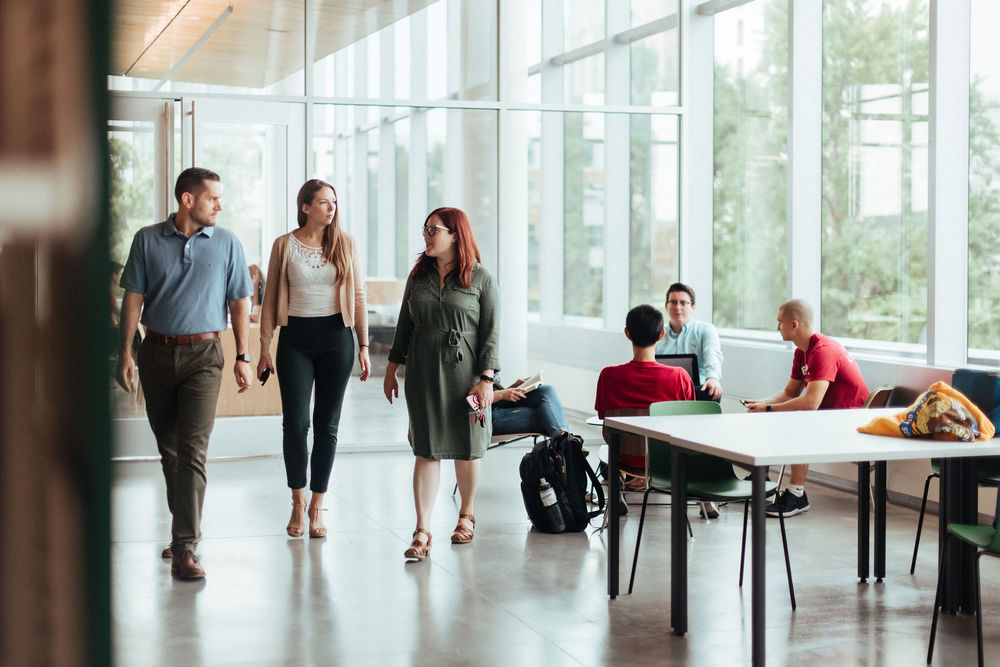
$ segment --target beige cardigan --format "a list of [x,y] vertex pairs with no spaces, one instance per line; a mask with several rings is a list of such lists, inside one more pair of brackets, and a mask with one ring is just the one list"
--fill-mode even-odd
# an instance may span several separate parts
[[[268,266],[268,283],[265,289],[261,310],[260,331],[260,357],[269,353],[271,341],[276,327],[288,325],[288,287],[287,268],[288,248],[290,233],[277,237],[273,244]],[[339,297],[344,324],[348,327],[354,327],[359,345],[368,345],[367,311],[365,282],[361,276],[360,262],[355,242],[349,235],[343,234],[342,238],[348,243],[351,269],[345,276],[339,276]]]

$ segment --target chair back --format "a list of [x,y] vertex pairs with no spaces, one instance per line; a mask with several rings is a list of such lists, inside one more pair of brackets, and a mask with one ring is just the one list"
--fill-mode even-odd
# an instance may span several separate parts
[[[687,464],[687,477],[689,482],[708,481],[732,478],[734,474],[730,463],[713,456],[699,455],[690,455]],[[705,414],[722,414],[721,405],[713,401],[679,400],[659,402],[650,405],[649,412],[650,416],[671,416]],[[670,449],[667,444],[659,441],[651,441],[649,449],[649,469],[651,478],[661,481],[662,486],[670,477]]]
[[[646,458],[646,453],[645,437],[635,434],[619,433],[619,453],[636,457]],[[605,411],[605,417],[632,416],[649,416],[649,408],[616,408]],[[606,443],[610,444],[609,434],[609,430],[607,426],[602,426],[602,435]]]
[[864,403],[863,408],[881,408],[887,406],[894,387],[887,385],[883,385],[873,390]]
[[898,385],[893,387],[886,403],[884,407],[907,407],[913,403],[922,392],[905,386]]

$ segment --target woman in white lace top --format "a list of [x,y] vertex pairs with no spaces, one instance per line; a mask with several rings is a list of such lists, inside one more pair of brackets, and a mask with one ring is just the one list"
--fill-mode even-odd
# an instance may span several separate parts
[[[268,373],[277,373],[282,404],[283,451],[288,486],[292,491],[292,513],[286,531],[289,536],[300,537],[305,533],[307,467],[311,497],[308,505],[309,537],[324,537],[327,533],[321,514],[332,468],[343,401],[354,358],[353,326],[359,348],[360,381],[366,381],[370,368],[364,282],[355,242],[340,226],[336,192],[331,185],[315,178],[304,183],[297,196],[298,229],[275,239],[267,270],[272,279],[266,287],[261,312],[261,347],[257,373],[263,383]],[[312,456],[307,450],[307,435],[310,423],[309,406],[315,384]],[[282,327],[274,362],[270,353],[271,339],[277,326]]]

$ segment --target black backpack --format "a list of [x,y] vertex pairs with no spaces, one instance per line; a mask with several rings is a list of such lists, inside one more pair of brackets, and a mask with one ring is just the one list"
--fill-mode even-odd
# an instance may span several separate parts
[[[536,445],[523,456],[520,465],[521,491],[528,516],[535,528],[543,532],[579,532],[586,528],[592,518],[603,513],[605,502],[603,489],[582,450],[583,444],[582,438],[567,432],[563,432]],[[564,531],[556,530],[540,498],[540,480],[543,476],[552,487],[565,525]],[[598,510],[588,511],[586,496],[588,488],[591,483],[598,496]]]

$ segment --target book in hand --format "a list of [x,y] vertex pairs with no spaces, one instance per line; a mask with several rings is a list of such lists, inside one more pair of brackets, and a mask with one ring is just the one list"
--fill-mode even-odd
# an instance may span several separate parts
[[529,392],[535,389],[542,384],[542,374],[540,371],[538,374],[524,380],[521,384],[517,385],[517,388],[523,390],[521,391]]

